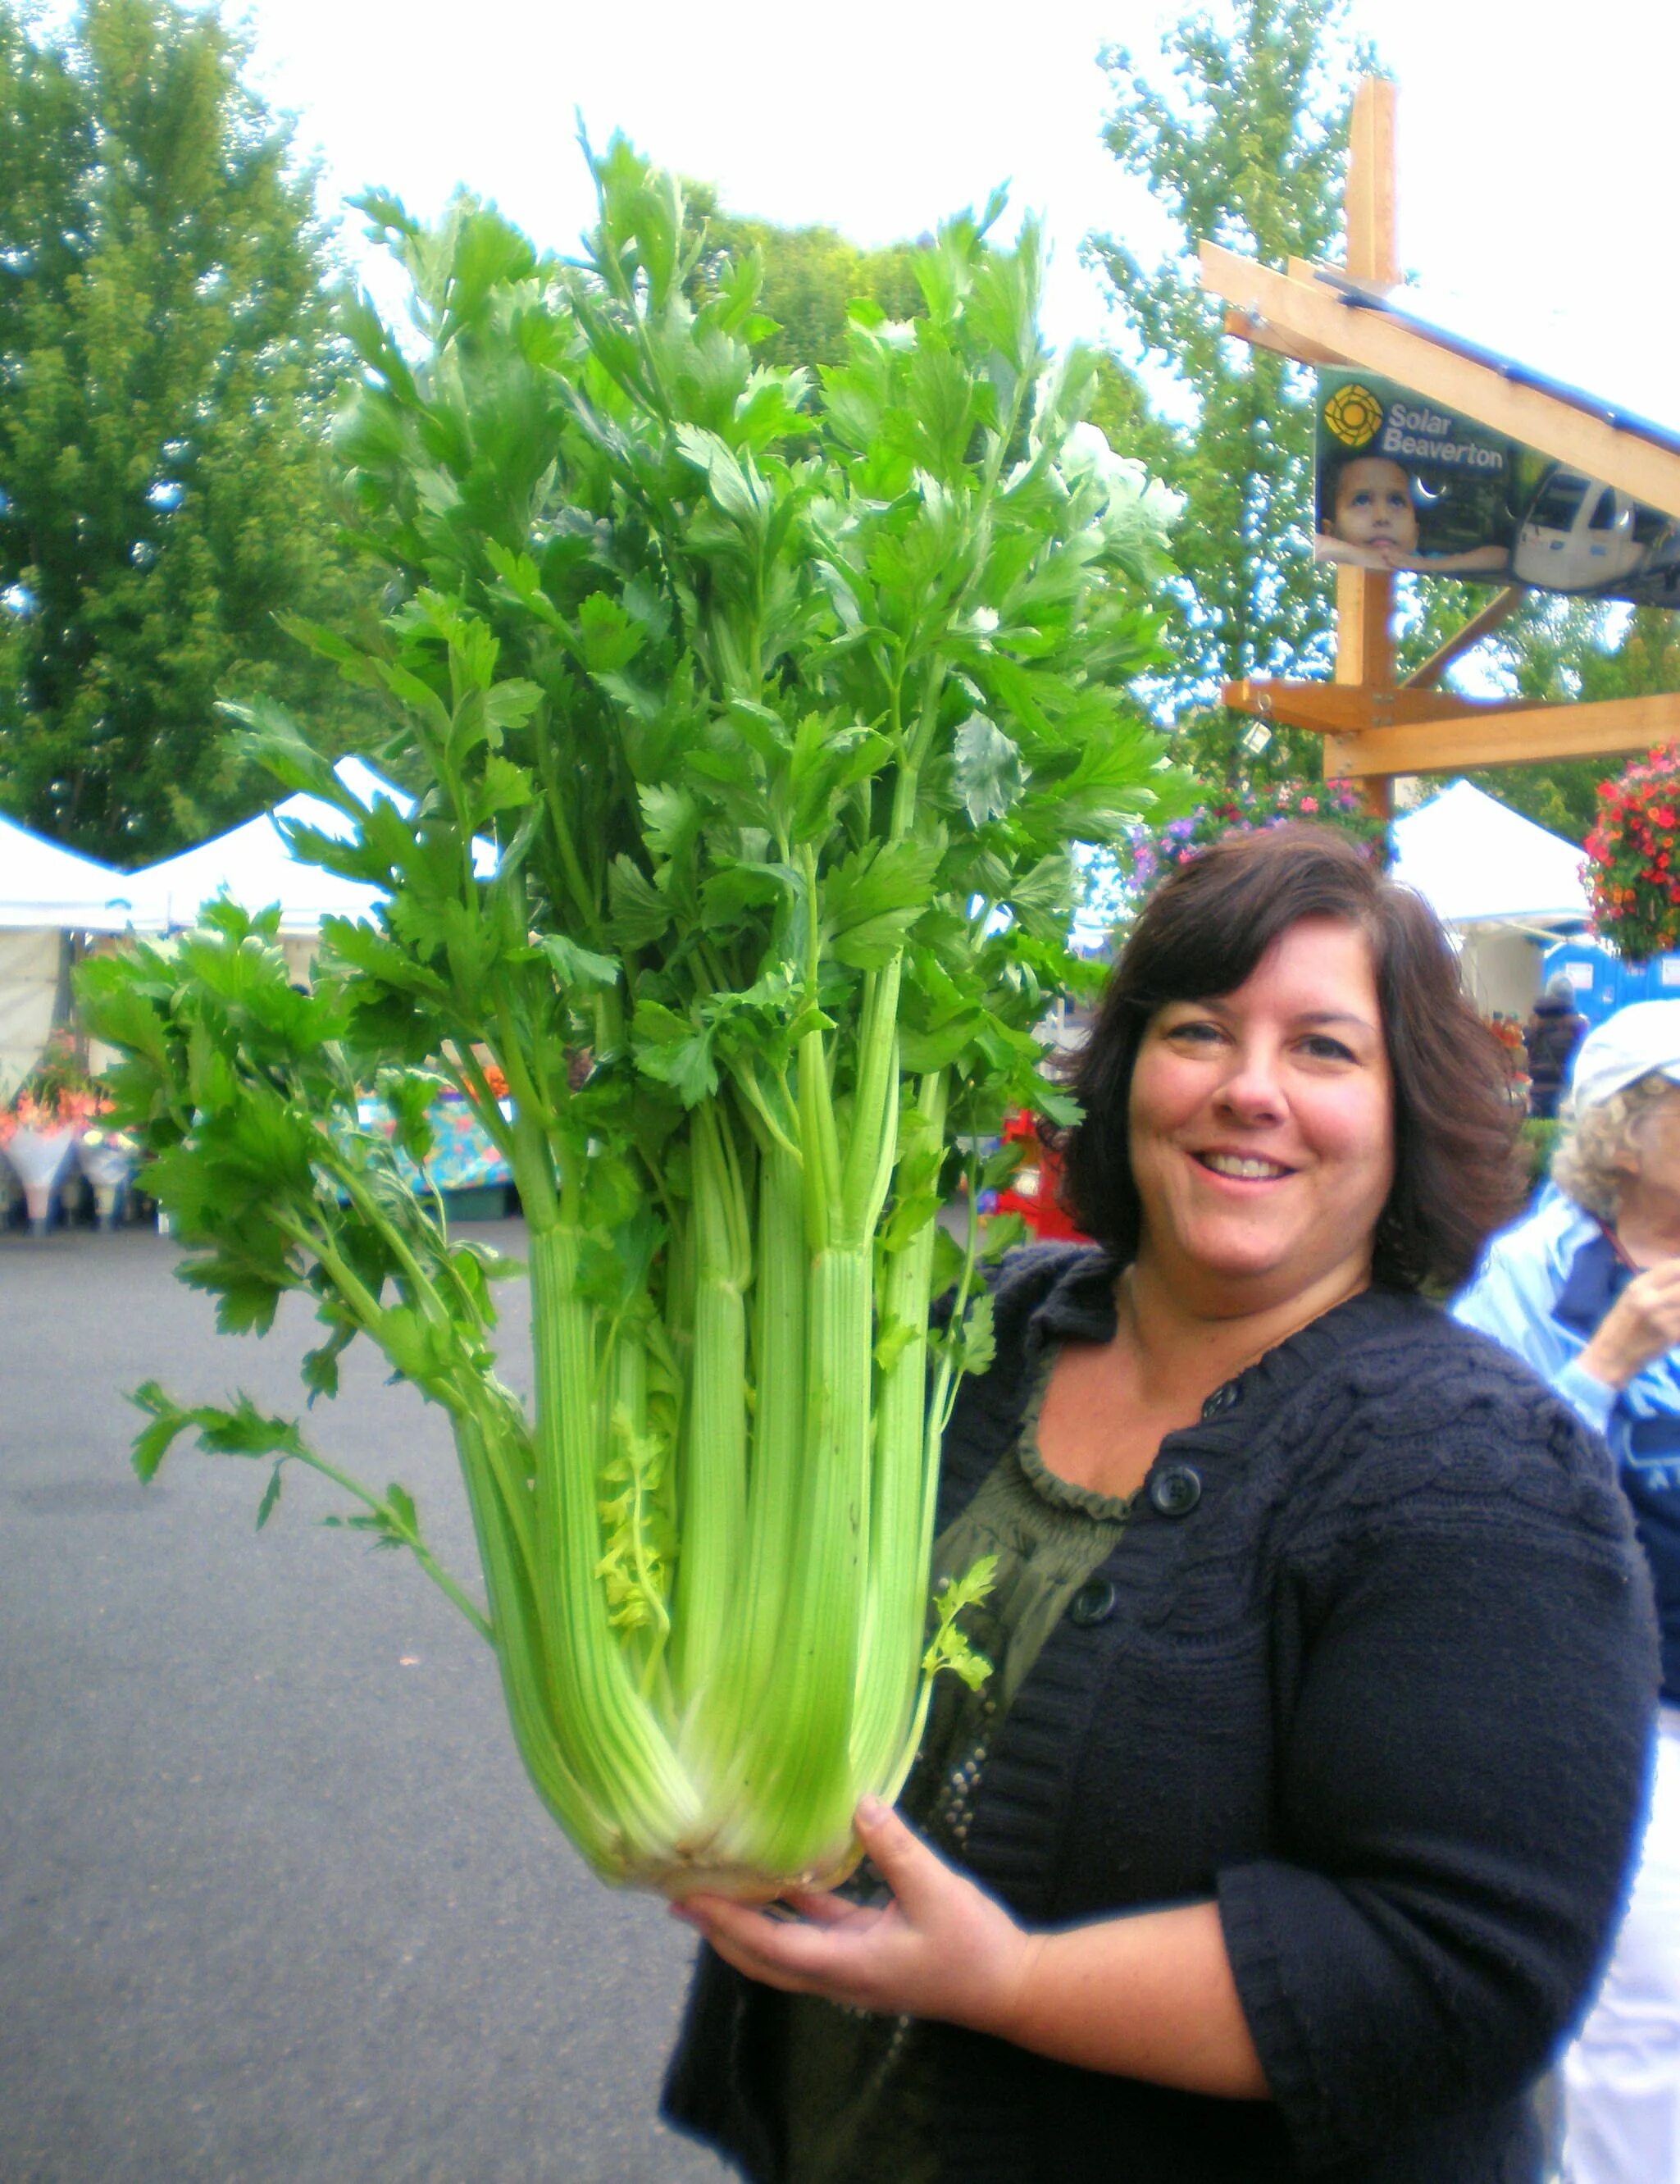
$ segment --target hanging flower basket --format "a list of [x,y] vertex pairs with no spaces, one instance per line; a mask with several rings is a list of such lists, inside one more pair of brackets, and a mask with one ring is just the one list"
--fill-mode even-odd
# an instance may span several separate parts
[[1114,875],[1126,916],[1132,915],[1160,880],[1227,834],[1268,829],[1293,820],[1328,826],[1353,838],[1382,866],[1388,861],[1387,823],[1370,811],[1351,782],[1288,782],[1215,793],[1160,827],[1138,827],[1115,855]]
[[1586,840],[1584,873],[1592,902],[1594,930],[1628,961],[1640,961],[1680,947],[1680,850],[1676,844],[1680,826],[1680,745],[1661,747],[1599,788],[1597,819]]

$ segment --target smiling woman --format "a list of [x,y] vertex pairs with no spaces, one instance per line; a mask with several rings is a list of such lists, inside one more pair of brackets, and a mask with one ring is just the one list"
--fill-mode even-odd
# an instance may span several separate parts
[[1582,2002],[1619,1898],[1640,1786],[1654,1657],[1627,1520],[1597,1446],[1564,1404],[1417,1293],[1460,1279],[1512,1201],[1511,1125],[1499,1052],[1461,994],[1449,946],[1426,907],[1335,834],[1288,827],[1224,841],[1177,872],[1150,899],[1117,969],[1076,1079],[1086,1119],[1065,1145],[1071,1209],[1098,1248],[1038,1248],[1007,1261],[996,1286],[997,1359],[963,1394],[948,1436],[935,1574],[994,1555],[998,1580],[971,1633],[995,1666],[987,1685],[937,1705],[898,1816],[859,1813],[871,1866],[847,1893],[793,1897],[790,1920],[698,1896],[680,1908],[709,1941],[668,2093],[669,2113],[774,2184],[923,2184],[1125,2176],[1128,2184],[1247,2184],[1333,2172],[1340,2184],[1529,2184],[1541,2159],[1527,2091]]

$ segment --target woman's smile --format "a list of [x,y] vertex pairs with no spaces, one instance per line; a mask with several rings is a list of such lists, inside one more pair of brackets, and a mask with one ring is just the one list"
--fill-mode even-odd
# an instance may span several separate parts
[[1201,1150],[1192,1156],[1203,1167],[1222,1178],[1241,1182],[1268,1182],[1283,1179],[1295,1172],[1290,1166],[1253,1155],[1233,1151]]

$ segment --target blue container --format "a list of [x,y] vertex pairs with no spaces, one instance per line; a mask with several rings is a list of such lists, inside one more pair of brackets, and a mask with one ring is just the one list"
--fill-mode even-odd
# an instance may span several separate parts
[[1622,1007],[1646,1000],[1680,1000],[1680,954],[1668,953],[1640,964],[1628,962],[1599,944],[1582,936],[1560,941],[1544,953],[1542,967],[1543,986],[1560,972],[1569,977],[1574,987],[1577,1009],[1594,1027]]

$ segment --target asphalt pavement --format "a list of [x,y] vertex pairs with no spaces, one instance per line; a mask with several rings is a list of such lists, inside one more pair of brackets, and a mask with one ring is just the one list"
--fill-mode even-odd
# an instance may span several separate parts
[[[149,1489],[135,1480],[126,1455],[137,1420],[123,1392],[152,1376],[183,1399],[218,1400],[237,1386],[289,1416],[302,1408],[296,1368],[313,1323],[289,1309],[266,1340],[218,1336],[209,1302],[173,1280],[177,1246],[146,1231],[0,1236],[0,2184],[719,2184],[723,2164],[658,2125],[654,2102],[692,1950],[660,1903],[598,1884],[538,1806],[512,1747],[490,1651],[408,1558],[320,1524],[337,1497],[315,1479],[293,1474],[265,1530],[253,1527],[268,1467],[177,1449]],[[325,1454],[379,1484],[402,1482],[444,1563],[476,1583],[471,1536],[442,1417],[352,1351],[338,1401],[317,1407],[309,1431]],[[508,1379],[529,1384],[522,1284],[505,1290]],[[471,1231],[516,1253],[523,1232],[506,1222]]]

